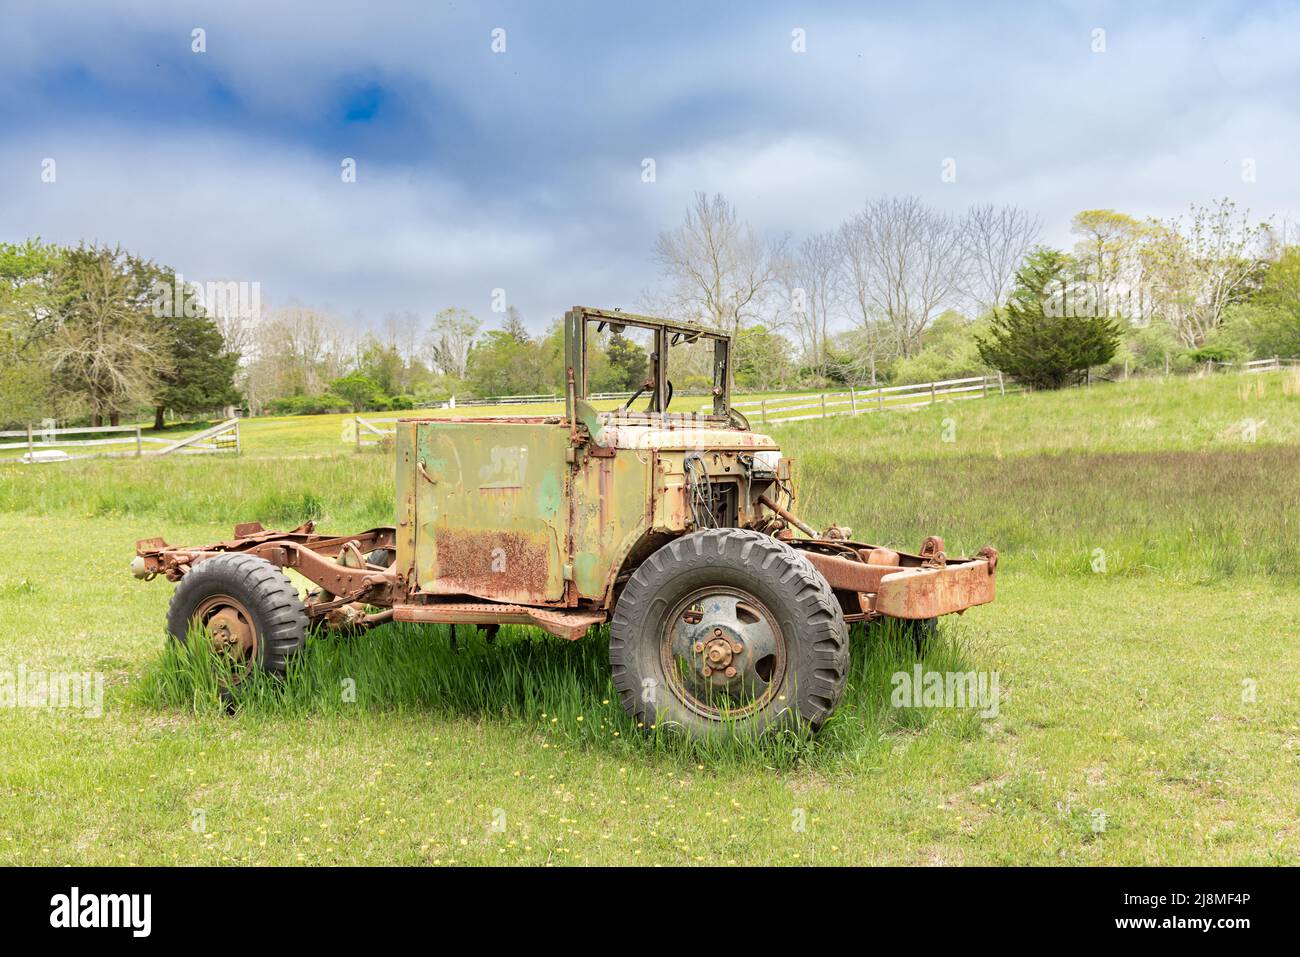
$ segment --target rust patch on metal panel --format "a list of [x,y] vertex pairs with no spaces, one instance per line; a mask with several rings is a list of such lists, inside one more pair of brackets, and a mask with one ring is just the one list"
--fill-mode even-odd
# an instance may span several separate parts
[[451,587],[461,592],[483,596],[528,594],[545,595],[548,587],[550,546],[543,536],[509,531],[469,531],[446,528],[434,528],[434,535],[437,558],[437,578],[441,590]]

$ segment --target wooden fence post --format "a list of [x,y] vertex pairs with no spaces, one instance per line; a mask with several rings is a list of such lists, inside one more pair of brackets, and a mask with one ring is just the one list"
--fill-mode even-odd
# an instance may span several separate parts
[[360,452],[362,447],[361,436],[361,420],[359,416],[354,416],[354,429],[356,446],[356,450]]
[[986,375],[982,380],[982,397],[987,398],[988,396],[988,378]]
[[930,384],[931,400],[931,404],[934,404],[937,400],[936,388],[936,384],[932,381]]
[[855,417],[857,413],[856,402],[856,396],[854,387],[850,386],[850,393],[851,415]]
[[235,450],[237,455],[242,454],[242,450],[240,428],[240,423],[238,418],[236,418],[235,425],[235,442],[236,448]]
[[877,386],[878,411],[883,411],[883,392],[881,387]]
[[34,452],[33,433],[31,425],[27,424],[27,440],[29,461],[34,461]]
[[142,432],[141,428],[138,424],[135,428],[136,446],[136,457],[142,457]]
[[823,419],[827,417],[826,404],[826,394],[822,393],[820,398],[821,406],[821,416]]
[[768,425],[767,402],[766,398],[760,400],[761,406],[761,417],[764,425]]
[[1003,374],[1000,370],[998,373],[999,385],[1000,392],[1004,397],[1005,393],[1005,388]]

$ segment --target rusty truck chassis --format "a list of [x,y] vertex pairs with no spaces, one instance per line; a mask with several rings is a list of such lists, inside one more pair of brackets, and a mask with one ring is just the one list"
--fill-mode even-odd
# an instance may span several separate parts
[[[319,534],[311,521],[287,532],[268,530],[255,521],[236,525],[232,539],[200,547],[170,546],[161,537],[139,540],[131,571],[145,580],[161,575],[177,583],[198,563],[225,553],[250,554],[297,573],[314,585],[303,600],[308,619],[319,625],[361,630],[390,620],[492,627],[504,624],[533,625],[561,638],[576,639],[612,616],[620,588],[645,553],[624,553],[621,567],[611,571],[608,586],[601,597],[581,596],[570,586],[559,601],[543,605],[506,603],[484,594],[434,594],[421,590],[414,567],[399,568],[398,527],[384,526],[349,535]],[[994,600],[997,552],[988,546],[969,558],[949,558],[941,538],[928,537],[916,554],[850,540],[849,531],[833,525],[821,534],[780,504],[779,480],[768,494],[757,495],[748,523],[801,551],[832,588],[848,622],[869,621],[883,616],[914,620],[931,619]],[[725,335],[699,327],[622,313],[576,307],[568,314],[566,415],[562,417],[516,417],[513,421],[567,424],[572,452],[583,450],[594,458],[614,453],[598,439],[605,427],[586,397],[585,353],[588,322],[621,328],[629,324],[653,330],[652,377],[647,383],[651,407],[646,412],[622,414],[659,422],[672,429],[683,416],[668,412],[667,352],[671,343],[713,341],[715,380],[711,419],[748,433],[748,422],[730,406],[730,341]],[[415,467],[426,481],[433,482],[420,461]],[[502,419],[460,419],[464,423],[507,421]],[[787,500],[793,505],[793,492],[786,486]]]
[[[395,548],[395,527],[379,527],[353,535],[319,535],[310,521],[288,532],[269,531],[256,522],[237,525],[232,539],[201,547],[176,547],[157,537],[138,542],[133,570],[138,577],[150,579],[160,574],[176,583],[197,563],[223,553],[250,554],[297,573],[318,587],[304,603],[310,620],[328,627],[362,629],[392,621],[491,626],[510,623],[536,626],[558,637],[574,640],[610,617],[613,603],[583,602],[573,607],[539,607],[493,602],[467,596],[411,595],[396,567],[367,562],[367,555]],[[997,551],[987,546],[972,558],[947,558],[941,538],[928,538],[919,553],[913,554],[836,537],[795,538],[786,531],[776,537],[799,549],[833,588],[848,621],[870,621],[883,616],[905,619],[929,619],[993,601]]]

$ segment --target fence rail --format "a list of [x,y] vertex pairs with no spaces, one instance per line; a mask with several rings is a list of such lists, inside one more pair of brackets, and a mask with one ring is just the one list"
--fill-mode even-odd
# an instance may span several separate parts
[[1270,358],[1247,361],[1241,364],[1241,372],[1252,373],[1272,371],[1279,371],[1284,368],[1300,368],[1300,358],[1288,358],[1274,357]]
[[[165,437],[143,435],[143,425],[61,428],[43,428],[29,427],[23,430],[0,431],[0,439],[22,437],[22,442],[0,442],[0,452],[26,449],[20,457],[0,458],[0,462],[29,464],[102,457],[136,457],[188,454],[240,453],[239,418],[233,418],[195,434],[177,439]],[[68,453],[67,449],[114,446],[125,445],[135,447],[122,451],[114,450],[76,454]],[[110,432],[115,437],[71,439],[62,437],[72,435],[102,435]]]
[[[991,393],[1006,394],[1008,387],[1001,375],[972,377],[900,386],[884,386],[867,389],[851,388],[847,391],[805,394],[732,403],[752,419],[757,411],[757,420],[764,425],[918,407],[939,402],[983,398]],[[711,406],[701,406],[701,412],[711,411]]]
[[[379,425],[394,424],[400,421],[399,417],[373,418],[367,419],[360,416],[354,416],[352,437],[358,451],[364,447],[382,444],[397,433],[395,428],[380,428]],[[345,441],[349,438],[345,435]]]

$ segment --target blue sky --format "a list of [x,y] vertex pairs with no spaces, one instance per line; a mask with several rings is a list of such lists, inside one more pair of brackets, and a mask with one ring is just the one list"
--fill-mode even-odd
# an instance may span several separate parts
[[[657,231],[677,224],[694,190],[723,191],[759,229],[801,236],[836,225],[869,196],[912,192],[953,211],[977,202],[1015,202],[1042,215],[1046,240],[1067,245],[1069,215],[1082,208],[1115,207],[1139,216],[1175,214],[1193,203],[1228,195],[1257,214],[1300,219],[1300,4],[1114,4],[400,3],[130,2],[90,4],[2,2],[0,60],[0,237],[119,242],[199,279],[260,281],[264,302],[300,301],[375,323],[388,312],[420,314],[457,304],[488,320],[496,287],[539,329],[573,303],[634,308],[658,279],[650,253]],[[342,183],[339,163],[356,159],[357,183]],[[205,29],[207,53],[190,50],[195,27]],[[956,160],[957,182],[941,182],[941,163]],[[40,181],[45,158],[56,160],[56,182]],[[656,182],[641,182],[644,158],[656,161]],[[790,49],[794,29],[806,31],[806,53]],[[492,52],[492,30],[505,30],[505,52]],[[1245,159],[1255,162],[1256,181],[1241,179]],[[1093,52],[1097,29],[1105,30],[1105,52]]]

